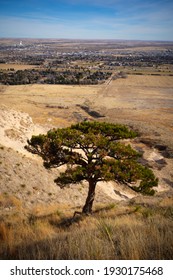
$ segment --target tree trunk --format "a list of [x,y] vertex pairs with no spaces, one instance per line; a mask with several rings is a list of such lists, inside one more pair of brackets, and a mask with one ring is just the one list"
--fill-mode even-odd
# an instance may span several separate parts
[[95,196],[95,192],[96,182],[92,180],[87,181],[89,182],[89,189],[87,198],[85,204],[83,208],[82,213],[89,214],[93,213],[92,212],[92,209],[93,203]]

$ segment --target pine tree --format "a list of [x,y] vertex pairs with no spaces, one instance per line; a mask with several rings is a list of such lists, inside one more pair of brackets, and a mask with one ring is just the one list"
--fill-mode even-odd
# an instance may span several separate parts
[[66,171],[59,174],[61,175],[54,181],[62,188],[70,184],[74,184],[86,180],[89,186],[88,191],[88,195],[84,206],[82,212],[86,214],[91,214],[95,195],[95,189],[98,182],[103,181],[115,181],[125,184],[130,188],[137,192],[152,195],[154,194],[153,186],[157,186],[158,180],[150,169],[140,164],[138,160],[141,155],[130,146],[122,143],[121,139],[127,139],[136,137],[138,135],[126,126],[119,124],[113,124],[94,121],[96,122],[82,122],[71,126],[67,128],[49,130],[46,135],[32,136],[26,147],[30,152],[37,154],[43,158],[45,168],[57,168],[62,165],[66,165]]

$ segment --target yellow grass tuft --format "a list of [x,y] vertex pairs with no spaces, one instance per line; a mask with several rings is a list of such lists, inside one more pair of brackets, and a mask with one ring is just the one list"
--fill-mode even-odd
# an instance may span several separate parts
[[7,193],[4,193],[0,194],[0,207],[5,208],[15,208],[20,209],[22,205],[21,201],[16,197]]

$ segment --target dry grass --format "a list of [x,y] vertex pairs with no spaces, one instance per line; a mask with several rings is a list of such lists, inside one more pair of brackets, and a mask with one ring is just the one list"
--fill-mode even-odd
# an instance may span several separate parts
[[18,70],[33,69],[37,68],[39,67],[35,65],[19,64],[8,64],[4,63],[6,64],[0,64],[0,69],[4,70],[13,69]]
[[98,91],[102,88],[99,86],[83,86],[61,85],[41,85],[35,84],[33,85],[7,86],[0,85],[0,90],[3,94],[1,96],[1,103],[13,109],[28,113],[32,118],[34,122],[43,125],[58,126],[62,127],[67,126],[77,119],[74,116],[75,112],[84,113],[75,105],[79,104],[83,104],[88,98],[92,103],[92,100],[96,98]]
[[173,208],[170,203],[172,199],[166,198],[161,200],[160,205],[144,206],[135,203],[124,206],[120,204],[115,207],[109,205],[104,209],[97,209],[92,216],[88,217],[78,216],[72,220],[72,210],[66,206],[66,209],[54,206],[49,208],[46,216],[45,208],[34,209],[26,219],[21,219],[19,214],[14,217],[13,222],[1,221],[0,226],[0,259],[97,259],[173,259],[173,239],[172,235],[173,227]]
[[0,207],[6,208],[9,209],[14,207],[20,209],[22,204],[20,200],[16,197],[7,193],[1,193],[0,196]]
[[113,83],[115,84],[119,87],[120,86],[128,87],[132,87],[137,88],[135,87],[141,88],[145,87],[146,88],[150,88],[151,91],[154,88],[158,88],[156,89],[163,88],[168,88],[172,87],[173,83],[173,77],[171,76],[157,76],[145,75],[139,76],[133,75],[129,75],[127,79],[119,79]]

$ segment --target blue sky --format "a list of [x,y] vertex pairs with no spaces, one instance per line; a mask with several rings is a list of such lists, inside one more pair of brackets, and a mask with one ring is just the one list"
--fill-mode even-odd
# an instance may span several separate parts
[[173,41],[173,0],[99,0],[0,0],[0,37],[37,38],[58,38],[81,39],[111,39],[144,40],[154,40]]

